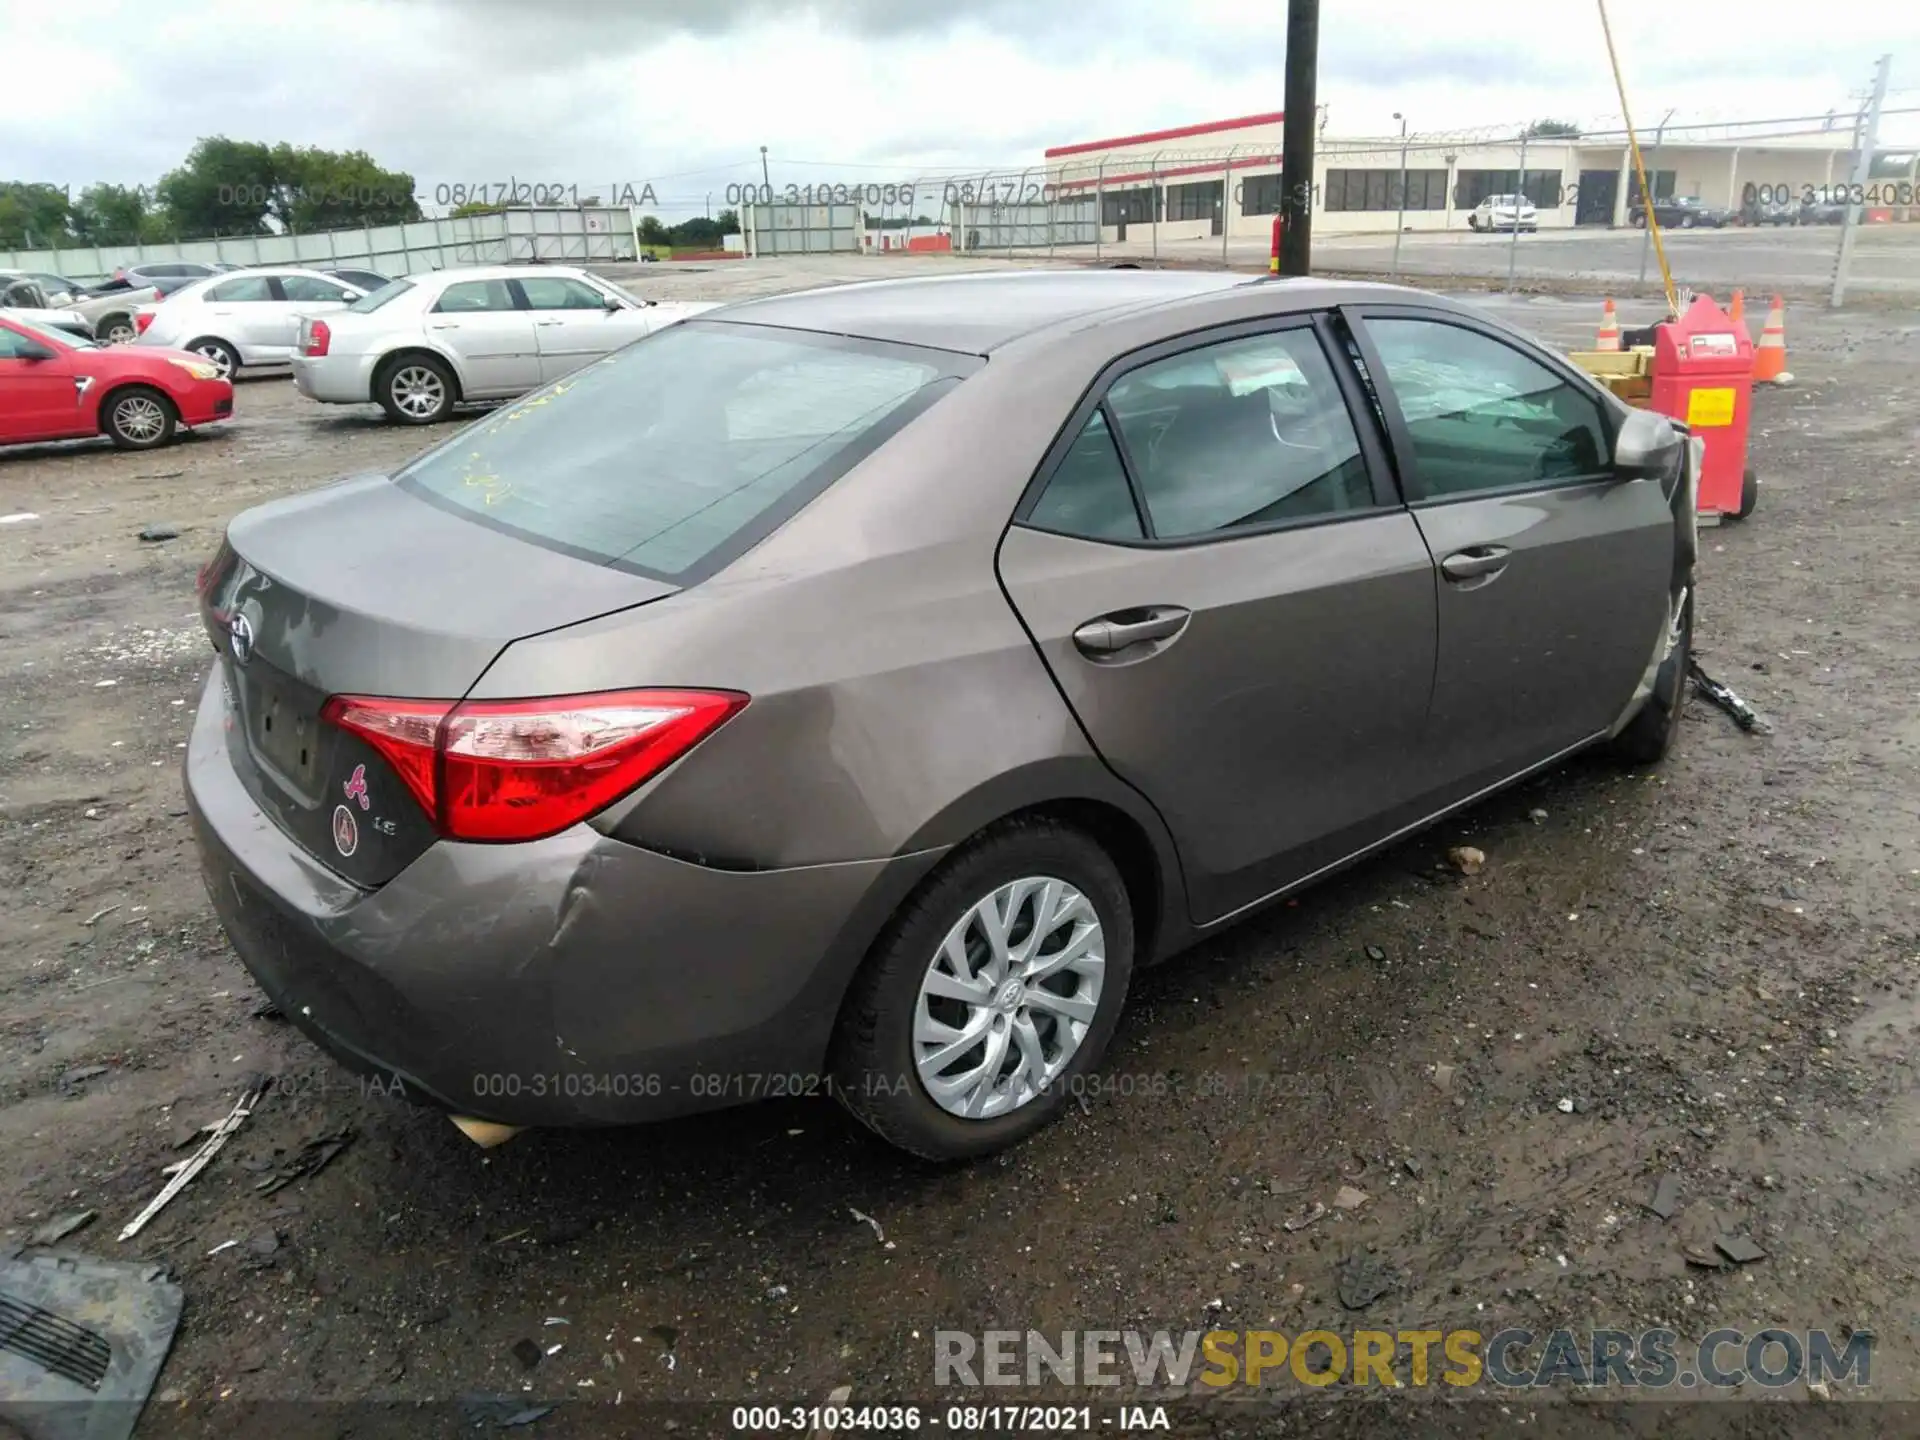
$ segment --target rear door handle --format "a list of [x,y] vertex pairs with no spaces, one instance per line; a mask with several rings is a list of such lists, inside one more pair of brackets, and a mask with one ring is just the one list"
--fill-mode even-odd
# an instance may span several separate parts
[[1182,632],[1190,619],[1190,612],[1181,606],[1156,606],[1119,612],[1084,623],[1073,632],[1074,643],[1083,652],[1092,656],[1108,656],[1133,645],[1151,641],[1171,640]]
[[545,320],[535,322],[537,326],[543,327],[556,326],[564,324],[562,320]]
[[1505,568],[1511,553],[1506,547],[1486,545],[1473,547],[1447,556],[1441,563],[1442,572],[1448,579],[1460,581],[1495,575]]

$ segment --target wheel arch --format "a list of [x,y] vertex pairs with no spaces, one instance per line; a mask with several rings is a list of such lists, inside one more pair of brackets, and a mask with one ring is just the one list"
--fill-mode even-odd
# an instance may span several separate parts
[[108,434],[108,418],[114,403],[131,391],[144,391],[158,398],[172,411],[176,427],[182,424],[180,404],[157,381],[141,377],[129,376],[112,382],[102,390],[95,405],[94,418],[95,429],[101,434]]
[[386,351],[374,366],[371,375],[373,397],[377,402],[379,388],[394,368],[409,359],[425,359],[437,362],[448,370],[453,380],[455,403],[463,399],[467,388],[466,378],[459,360],[452,354],[442,350],[423,340],[410,341]]

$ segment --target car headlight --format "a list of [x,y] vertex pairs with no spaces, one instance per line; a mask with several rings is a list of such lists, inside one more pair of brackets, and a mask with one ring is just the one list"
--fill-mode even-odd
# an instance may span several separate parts
[[214,365],[204,362],[173,358],[169,357],[169,362],[185,370],[194,378],[200,380],[211,380],[219,378],[219,371]]

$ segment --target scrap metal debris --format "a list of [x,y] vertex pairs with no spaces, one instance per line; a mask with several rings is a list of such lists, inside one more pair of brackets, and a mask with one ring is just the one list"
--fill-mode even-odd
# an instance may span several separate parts
[[1680,1191],[1680,1180],[1677,1174],[1667,1173],[1661,1176],[1650,1199],[1646,1203],[1647,1208],[1662,1220],[1670,1219],[1679,1207]]
[[531,1425],[548,1415],[556,1408],[553,1404],[529,1404],[524,1397],[475,1393],[461,1395],[458,1403],[469,1428],[491,1427],[501,1429],[517,1428]]
[[175,1198],[224,1145],[227,1139],[240,1128],[271,1084],[271,1077],[259,1076],[250,1083],[228,1115],[215,1127],[204,1144],[171,1178],[155,1198],[120,1232],[118,1238],[122,1243],[133,1237],[162,1209]]
[[1283,1222],[1283,1228],[1290,1233],[1306,1229],[1324,1217],[1329,1212],[1324,1204],[1316,1202],[1311,1210],[1303,1216]]
[[1715,1248],[1730,1261],[1737,1265],[1752,1263],[1767,1258],[1767,1253],[1747,1236],[1721,1235],[1715,1241]]
[[883,1229],[877,1219],[864,1213],[856,1208],[849,1207],[850,1213],[853,1219],[858,1222],[864,1223],[871,1227],[877,1238],[884,1248],[891,1250],[895,1248],[894,1243],[887,1240]]
[[1742,731],[1752,733],[1771,733],[1772,727],[1737,694],[1723,683],[1713,678],[1690,655],[1689,660],[1689,673],[1698,694],[1727,713]]
[[255,1190],[270,1195],[300,1179],[318,1172],[342,1151],[354,1138],[355,1132],[351,1126],[344,1127],[310,1138],[293,1157],[266,1179],[256,1183]]
[[97,1216],[97,1212],[89,1209],[55,1216],[33,1232],[28,1243],[34,1246],[52,1246],[91,1223]]

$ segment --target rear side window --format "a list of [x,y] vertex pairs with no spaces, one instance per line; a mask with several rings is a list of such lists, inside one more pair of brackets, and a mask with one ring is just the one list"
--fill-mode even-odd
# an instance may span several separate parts
[[1035,527],[1086,538],[1116,540],[1138,540],[1144,533],[1123,465],[1102,410],[1095,410],[1056,470],[1027,520]]
[[1200,537],[1236,529],[1369,509],[1375,504],[1360,444],[1328,361],[1312,329],[1302,327],[1223,342],[1170,357],[1128,373],[1112,386],[1106,404],[1116,418],[1157,539]]
[[268,278],[263,276],[244,276],[214,284],[205,293],[207,301],[218,303],[269,301],[273,299],[271,284]]
[[394,279],[371,291],[349,305],[347,309],[355,313],[367,313],[377,310],[414,287],[413,282],[405,279]]
[[976,356],[755,326],[682,323],[624,348],[514,405],[507,406],[412,463],[395,477],[405,489],[471,518],[566,553],[686,583],[752,543],[852,466],[979,364]]
[[438,313],[509,311],[517,308],[507,280],[495,279],[478,281],[458,282],[448,286],[434,308]]

